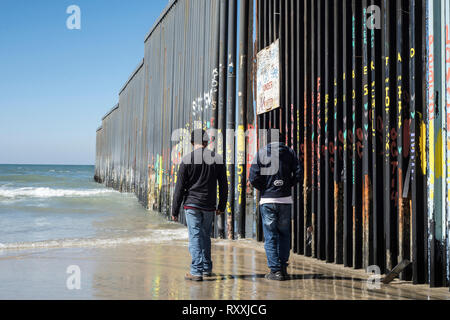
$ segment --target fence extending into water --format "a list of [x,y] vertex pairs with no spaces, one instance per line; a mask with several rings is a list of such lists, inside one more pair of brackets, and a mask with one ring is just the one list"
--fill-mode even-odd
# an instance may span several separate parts
[[[225,218],[215,220],[215,236],[232,239],[252,237],[262,242],[263,236],[257,205],[258,195],[248,183],[249,166],[261,140],[257,129],[277,128],[287,135],[286,143],[297,151],[304,167],[304,182],[293,189],[292,249],[295,253],[354,268],[366,268],[376,264],[384,274],[405,259],[413,262],[400,278],[437,287],[449,285],[450,170],[450,2],[435,0],[172,0],[145,39],[145,57],[120,92],[118,104],[103,119],[97,133],[96,180],[124,192],[135,192],[143,206],[169,215],[177,173],[177,160],[190,149],[183,135],[195,128],[217,130],[217,138],[210,145],[226,158],[230,193]],[[257,112],[258,68],[257,53],[273,44],[279,47],[279,107],[267,112]],[[307,229],[313,230],[313,243],[307,243]]]

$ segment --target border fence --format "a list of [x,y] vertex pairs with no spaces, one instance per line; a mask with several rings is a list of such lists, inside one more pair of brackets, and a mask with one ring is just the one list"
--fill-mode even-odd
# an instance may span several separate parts
[[[257,205],[258,195],[248,183],[249,166],[261,140],[257,129],[278,129],[285,134],[287,144],[296,151],[304,167],[304,183],[293,188],[292,247],[294,253],[358,269],[376,265],[386,274],[405,259],[412,265],[400,274],[401,279],[437,287],[448,286],[450,281],[450,33],[450,5],[448,1],[426,0],[172,0],[146,37],[144,58],[119,94],[119,103],[103,119],[97,135],[95,180],[123,192],[134,192],[145,207],[169,215],[177,171],[177,160],[190,149],[183,136],[194,128],[216,130],[218,139],[212,139],[211,146],[226,159],[230,193],[225,217],[214,222],[215,237],[233,239],[248,237],[263,241],[262,228]],[[279,106],[266,112],[258,112],[257,54],[275,43],[279,49]],[[312,244],[306,237],[312,230]]]

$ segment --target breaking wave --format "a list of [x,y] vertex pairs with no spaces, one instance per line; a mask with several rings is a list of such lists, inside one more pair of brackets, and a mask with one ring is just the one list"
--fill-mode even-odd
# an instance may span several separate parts
[[116,193],[116,191],[107,189],[87,189],[83,190],[67,189],[55,189],[44,187],[36,188],[28,187],[23,188],[18,188],[12,189],[4,188],[0,188],[0,197],[9,198],[13,199],[21,197],[38,198],[44,198],[67,197],[88,197],[106,194]]

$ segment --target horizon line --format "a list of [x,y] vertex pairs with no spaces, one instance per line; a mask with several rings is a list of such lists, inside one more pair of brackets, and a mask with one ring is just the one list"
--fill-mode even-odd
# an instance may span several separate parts
[[95,166],[95,164],[64,164],[46,163],[0,163],[0,165],[15,165],[34,166]]

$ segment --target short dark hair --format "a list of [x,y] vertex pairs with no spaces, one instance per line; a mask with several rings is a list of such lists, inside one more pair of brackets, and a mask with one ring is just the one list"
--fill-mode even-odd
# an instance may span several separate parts
[[[191,136],[191,143],[194,144],[204,144],[209,142],[209,137],[205,130],[200,129],[196,129],[192,131]],[[201,140],[201,141],[199,140],[200,138]]]

